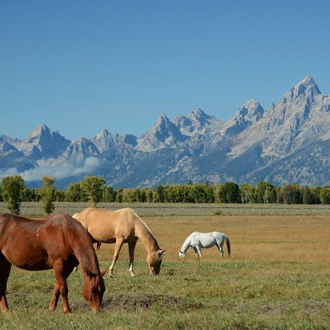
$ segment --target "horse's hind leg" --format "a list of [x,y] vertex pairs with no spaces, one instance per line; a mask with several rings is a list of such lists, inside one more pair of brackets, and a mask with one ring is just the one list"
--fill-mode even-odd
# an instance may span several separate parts
[[222,246],[221,245],[219,249],[220,249],[221,258],[222,256],[223,258],[223,253],[224,255],[223,250]]
[[223,249],[222,244],[224,243],[219,243],[221,244],[217,244],[218,249],[220,253],[221,257],[223,257]]
[[4,311],[8,311],[8,306],[6,297],[6,293],[7,281],[10,273],[11,267],[11,263],[6,259],[2,253],[0,253],[0,306],[3,312]]
[[133,270],[134,254],[134,252],[137,241],[132,242],[128,243],[129,253],[129,271],[131,276],[135,276],[135,274]]

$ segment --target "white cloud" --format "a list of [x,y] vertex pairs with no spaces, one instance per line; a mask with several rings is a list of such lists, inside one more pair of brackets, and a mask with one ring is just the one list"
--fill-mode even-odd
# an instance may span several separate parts
[[19,174],[18,170],[14,167],[12,168],[7,169],[3,170],[0,170],[0,179],[4,178],[2,177],[11,176],[17,175]]
[[2,171],[0,169],[0,178],[7,176],[16,175],[21,175],[25,182],[34,181],[41,181],[42,176],[50,176],[55,179],[62,179],[70,176],[88,173],[92,171],[100,164],[100,160],[94,157],[87,157],[84,163],[81,167],[76,167],[72,164],[50,165],[45,162],[44,163],[40,162],[38,167],[19,173],[16,168],[12,168]]

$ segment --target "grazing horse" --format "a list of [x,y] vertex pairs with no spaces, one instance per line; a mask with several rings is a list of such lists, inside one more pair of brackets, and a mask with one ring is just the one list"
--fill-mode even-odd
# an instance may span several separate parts
[[192,247],[195,253],[196,258],[202,257],[202,253],[201,248],[208,248],[212,247],[216,245],[222,257],[223,257],[223,245],[225,240],[226,240],[228,255],[230,255],[230,239],[226,234],[218,232],[203,233],[199,232],[194,232],[187,237],[179,251],[179,257],[184,258],[189,247]]
[[125,208],[117,210],[111,210],[92,208],[85,208],[82,212],[74,214],[73,217],[79,221],[87,230],[97,244],[98,249],[102,243],[115,243],[114,253],[112,262],[109,268],[109,275],[113,275],[113,270],[123,244],[128,242],[129,252],[129,271],[132,277],[136,275],[133,270],[134,252],[138,238],[141,240],[148,253],[146,260],[149,266],[149,270],[150,274],[158,275],[159,274],[162,261],[162,257],[165,250],[160,248],[156,239],[148,225],[130,208]]
[[68,301],[68,289],[66,280],[74,268],[80,263],[82,269],[84,281],[82,289],[82,293],[93,311],[98,311],[102,304],[102,300],[105,289],[102,272],[100,273],[98,261],[90,236],[80,223],[67,214],[63,213],[58,213],[41,220],[30,219],[15,215],[9,214],[4,214],[0,215],[0,306],[3,311],[8,311],[8,306],[6,296],[6,287],[12,264],[24,270],[38,271],[43,270],[54,269],[56,281],[51,301],[49,306],[49,310],[55,310],[60,294],[62,295],[63,305],[63,311],[66,313],[71,313]]

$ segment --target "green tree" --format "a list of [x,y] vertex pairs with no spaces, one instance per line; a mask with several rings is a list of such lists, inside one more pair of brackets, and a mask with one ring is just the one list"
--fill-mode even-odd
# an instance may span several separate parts
[[71,183],[68,187],[66,194],[66,201],[71,202],[77,202],[82,201],[82,191],[80,183]]
[[224,184],[218,184],[214,187],[214,191],[215,201],[217,203],[224,203],[225,198],[224,191]]
[[157,194],[158,199],[157,197],[157,199],[159,203],[164,203],[165,201],[165,188],[161,185],[156,188]]
[[312,193],[313,204],[319,204],[321,203],[320,199],[320,195],[321,187],[317,186],[311,186],[310,189],[311,195]]
[[299,184],[292,184],[288,183],[281,187],[280,192],[282,202],[288,204],[301,204],[303,199],[302,196],[302,190]]
[[91,203],[94,208],[98,202],[102,201],[102,196],[106,181],[102,178],[94,176],[89,176],[82,180],[80,184],[82,189],[86,194],[90,203]]
[[223,191],[224,201],[226,203],[239,203],[240,201],[240,192],[239,187],[236,183],[232,182],[226,182],[223,187]]
[[102,202],[114,202],[116,199],[116,193],[114,189],[110,186],[105,186],[107,187],[104,187],[102,200],[104,201]]
[[7,208],[14,214],[19,215],[20,211],[20,206],[22,199],[23,193],[25,189],[25,186],[23,178],[19,175],[15,175],[17,176],[11,176],[3,177],[2,180],[2,189],[1,194],[4,201],[7,202]]
[[133,202],[137,202],[136,197],[135,191],[133,189],[129,188],[124,188],[122,192],[122,202],[132,203]]
[[147,188],[142,188],[142,189],[144,192],[145,196],[145,200],[147,203],[151,203],[155,202],[156,194],[155,190],[154,189],[150,187],[145,187]]
[[320,193],[320,199],[323,205],[324,204],[330,204],[330,186],[325,186],[321,188]]
[[42,201],[41,208],[46,212],[44,213],[49,214],[53,212],[55,208],[53,201],[54,201],[55,193],[54,181],[53,177],[49,176],[43,176],[42,179],[43,186],[40,189],[40,193],[42,197]]
[[302,188],[302,200],[303,204],[313,204],[313,197],[309,187],[306,186]]
[[240,187],[240,194],[242,203],[250,203],[254,201],[255,187],[252,185],[246,183],[242,183]]
[[124,189],[121,188],[117,189],[116,194],[116,199],[115,201],[119,203],[122,203],[123,201],[123,190]]
[[39,191],[39,189],[35,188],[25,188],[23,192],[23,195],[22,200],[28,202],[39,202],[41,198]]
[[66,192],[65,190],[61,190],[55,189],[54,196],[54,200],[57,202],[64,202],[66,197]]
[[276,191],[275,186],[271,184],[267,181],[259,181],[256,186],[255,190],[256,200],[257,203],[272,203],[276,202]]

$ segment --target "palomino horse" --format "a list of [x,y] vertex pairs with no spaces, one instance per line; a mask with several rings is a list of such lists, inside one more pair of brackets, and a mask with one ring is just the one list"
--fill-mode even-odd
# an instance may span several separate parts
[[226,234],[218,232],[202,233],[198,232],[194,232],[187,237],[179,251],[179,257],[184,258],[189,247],[192,247],[195,253],[196,258],[202,257],[202,253],[201,248],[208,248],[213,247],[215,244],[219,250],[222,257],[223,257],[223,245],[225,240],[226,240],[228,255],[230,255],[230,239]]
[[149,270],[151,274],[159,274],[162,261],[162,257],[165,250],[160,248],[158,242],[147,224],[130,208],[125,208],[113,211],[111,210],[92,208],[86,208],[81,212],[73,215],[87,230],[97,244],[98,249],[102,243],[115,243],[114,253],[112,263],[109,269],[109,275],[113,275],[113,270],[123,244],[128,242],[129,252],[129,271],[132,276],[136,275],[133,270],[134,252],[137,241],[139,238],[141,240],[148,253],[146,260],[149,266]]
[[97,257],[90,236],[81,224],[70,216],[64,213],[58,213],[41,220],[34,220],[10,214],[4,214],[0,215],[0,306],[3,311],[8,311],[8,306],[6,296],[6,287],[12,264],[22,269],[34,271],[54,269],[56,281],[51,301],[49,306],[49,310],[53,310],[56,308],[59,296],[62,295],[63,303],[63,310],[66,314],[71,312],[68,301],[68,289],[66,280],[74,268],[80,263],[82,269],[84,280],[82,289],[82,293],[93,311],[98,311],[102,304],[102,300],[105,289],[103,278],[100,272]]

